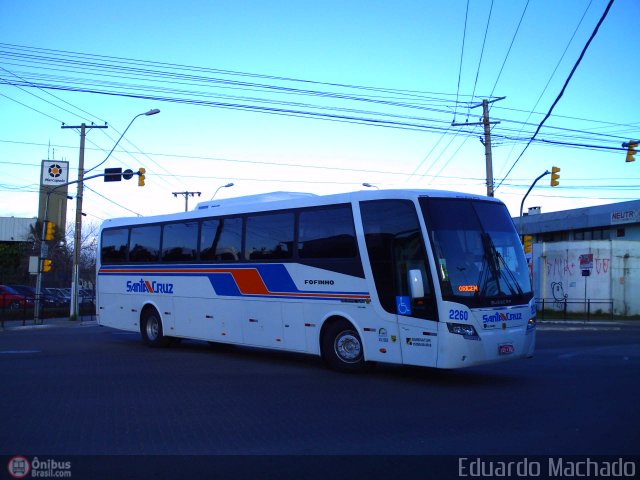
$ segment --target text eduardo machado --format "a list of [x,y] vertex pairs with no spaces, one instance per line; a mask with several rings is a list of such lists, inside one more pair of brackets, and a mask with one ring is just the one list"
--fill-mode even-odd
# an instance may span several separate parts
[[588,457],[581,458],[573,457],[555,457],[530,459],[525,457],[517,460],[497,460],[492,458],[470,457],[459,457],[458,462],[458,473],[459,477],[481,478],[486,477],[519,478],[537,478],[635,478],[639,470],[640,463],[639,459],[630,460],[620,457],[616,458]]

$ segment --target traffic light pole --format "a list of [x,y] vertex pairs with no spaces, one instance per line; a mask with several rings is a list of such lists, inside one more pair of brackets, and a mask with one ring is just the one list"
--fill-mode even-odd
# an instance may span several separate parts
[[[45,240],[48,211],[48,207],[50,195],[57,189],[66,186],[78,183],[95,178],[101,177],[105,177],[107,173],[103,173],[86,177],[73,181],[58,185],[47,192],[45,202],[40,243],[40,250],[38,264],[38,268],[36,284],[36,290],[34,310],[34,323],[36,324],[40,323],[41,300],[43,266],[47,253],[45,252],[46,248]],[[140,171],[135,173],[140,175]],[[80,250],[77,247],[76,250]]]
[[551,174],[549,173],[552,173],[547,170],[542,174],[534,180],[534,181],[531,185],[523,198],[521,202],[520,208],[519,225],[519,233],[521,237],[523,234],[522,229],[522,225],[523,207],[525,200],[537,182],[545,176]]
[[48,208],[50,196],[56,189],[78,182],[79,181],[72,181],[57,186],[49,190],[46,194],[44,210],[42,224],[42,228],[40,242],[40,251],[38,261],[38,269],[36,283],[36,289],[34,311],[34,323],[38,324],[40,320],[41,299],[42,285],[42,275],[44,267],[44,261],[48,253],[46,250],[45,238],[46,234],[48,219]]

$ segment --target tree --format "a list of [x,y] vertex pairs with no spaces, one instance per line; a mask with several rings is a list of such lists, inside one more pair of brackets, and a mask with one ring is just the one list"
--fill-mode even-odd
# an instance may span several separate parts
[[0,283],[14,283],[18,282],[22,283],[23,273],[19,267],[24,264],[25,253],[28,252],[28,245],[23,242],[7,242],[5,243],[0,243]]
[[[79,261],[79,266],[80,284],[90,285],[93,289],[95,285],[96,261],[99,227],[96,223],[88,223],[83,226],[81,238]],[[72,270],[74,251],[74,225],[70,225],[67,229],[67,239],[65,255],[65,261],[69,269],[69,280],[72,276]]]

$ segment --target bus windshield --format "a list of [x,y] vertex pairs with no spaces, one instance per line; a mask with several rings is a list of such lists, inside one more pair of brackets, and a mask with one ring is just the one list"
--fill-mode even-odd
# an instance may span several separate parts
[[443,299],[458,302],[471,307],[484,307],[527,303],[533,297],[528,267],[516,230],[504,204],[489,201],[477,200],[471,201],[452,198],[428,198],[424,197],[420,199],[423,213],[433,248]]

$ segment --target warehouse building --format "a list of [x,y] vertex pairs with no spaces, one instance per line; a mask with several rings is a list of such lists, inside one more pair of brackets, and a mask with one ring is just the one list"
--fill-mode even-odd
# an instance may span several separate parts
[[640,200],[556,212],[542,213],[539,208],[531,208],[525,216],[514,218],[516,227],[522,235],[532,236],[533,245],[528,257],[532,269],[534,292],[539,308],[560,309],[577,313],[610,313],[621,316],[631,316],[640,315],[640,253]]

